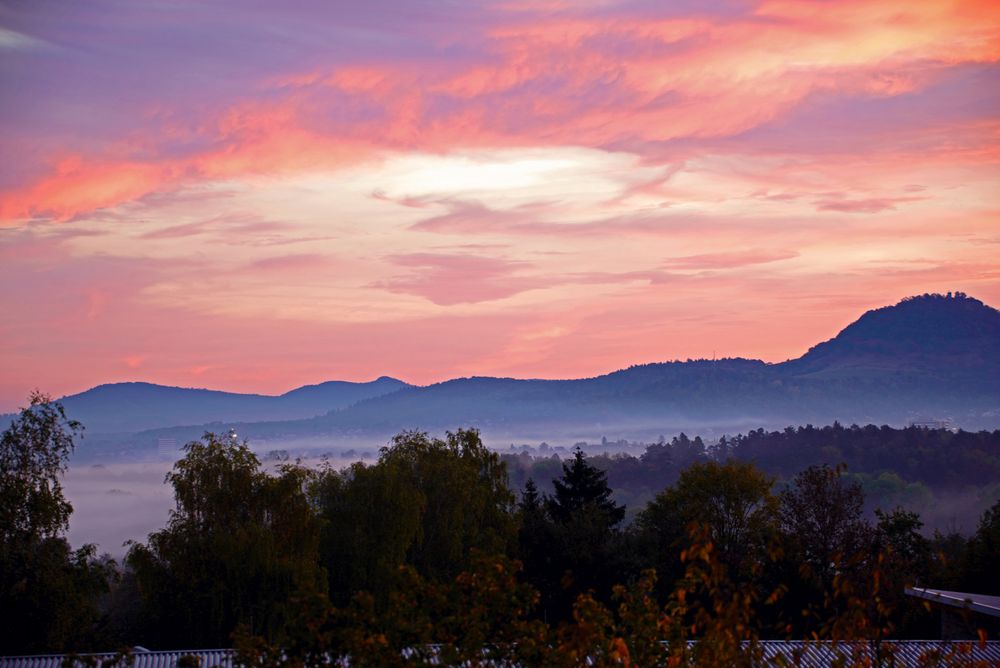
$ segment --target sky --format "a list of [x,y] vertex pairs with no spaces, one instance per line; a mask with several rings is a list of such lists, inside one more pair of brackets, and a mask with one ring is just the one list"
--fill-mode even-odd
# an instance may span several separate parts
[[370,380],[385,373],[419,385],[469,375],[562,378],[590,376],[642,362],[735,355],[781,362],[836,334],[866,310],[926,292],[961,291],[1000,306],[1000,3],[923,0],[483,1],[368,0],[363,2],[230,0],[210,2],[1,0],[0,19],[0,411],[23,405],[32,387],[60,397],[105,382],[139,381],[270,394],[329,379]]

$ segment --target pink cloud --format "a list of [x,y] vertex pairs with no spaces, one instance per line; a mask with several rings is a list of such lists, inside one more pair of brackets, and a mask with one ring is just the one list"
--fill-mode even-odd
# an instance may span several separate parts
[[97,164],[85,161],[80,156],[72,156],[60,162],[52,174],[43,178],[26,189],[5,193],[0,201],[0,223],[38,216],[48,216],[64,221],[81,212],[103,208],[136,199],[175,179],[177,174],[172,166],[131,162]]
[[155,229],[140,235],[142,239],[153,241],[202,236],[208,237],[213,241],[237,245],[280,245],[285,241],[302,241],[301,237],[297,236],[292,228],[286,224],[261,219],[253,214],[232,213],[227,215],[213,217],[195,222]]
[[[802,273],[792,281],[778,273],[703,272],[671,276],[648,271],[617,275],[599,272],[544,279],[633,285],[613,298],[550,304],[547,308],[497,310],[472,316],[442,310],[400,321],[351,323],[191,312],[180,305],[164,306],[143,298],[146,286],[191,268],[141,259],[117,264],[98,258],[74,258],[61,252],[46,258],[22,258],[0,264],[0,284],[9,286],[17,276],[31,275],[34,279],[16,293],[3,293],[4,308],[19,317],[0,320],[0,353],[6,364],[0,387],[0,404],[10,408],[22,403],[28,389],[38,386],[57,394],[79,391],[101,382],[147,380],[184,386],[197,385],[229,390],[278,393],[302,384],[335,378],[366,381],[384,372],[421,384],[472,373],[540,377],[576,377],[601,373],[637,362],[718,355],[746,355],[776,361],[795,356],[845,326],[864,311],[914,293],[945,289],[963,290],[995,305],[1000,304],[1000,279],[987,247],[979,260],[930,263],[926,267],[858,266],[855,271]],[[538,268],[511,261],[432,254],[394,258],[396,268],[476,283],[469,297],[483,297],[494,277],[529,275]],[[83,317],[88,290],[99,290],[108,297],[92,321]],[[136,349],[157,351],[136,371],[121,362]],[[448,287],[431,283],[415,289],[446,299]]]
[[426,201],[419,198],[408,197],[398,198],[391,198],[379,189],[371,193],[371,198],[382,201],[393,202],[412,208],[425,208],[428,204]]
[[300,253],[267,257],[253,262],[249,265],[248,270],[252,271],[277,272],[289,273],[294,272],[312,272],[332,269],[334,265],[330,257],[315,253]]
[[372,286],[399,293],[421,296],[436,304],[445,306],[457,304],[492,301],[512,296],[528,290],[546,286],[547,282],[544,278],[516,275],[520,271],[531,268],[527,263],[510,261],[483,256],[416,253],[408,255],[399,255],[389,258],[394,264],[411,270],[407,274],[371,284]]
[[204,233],[211,227],[211,221],[199,221],[199,222],[173,226],[148,232],[142,235],[142,238],[151,240],[180,238],[199,235]]
[[146,359],[146,355],[127,355],[123,360],[126,366],[130,369],[136,369],[140,368]]
[[752,250],[724,253],[703,254],[672,258],[665,263],[667,267],[679,269],[728,269],[753,265],[770,263],[797,257],[799,253],[792,251],[779,251],[756,250]]
[[[40,215],[61,219],[200,180],[351,165],[387,150],[441,150],[518,145],[641,145],[674,140],[733,136],[783,117],[818,93],[893,98],[927,85],[926,64],[995,63],[1000,57],[998,42],[988,37],[1000,27],[1000,12],[988,3],[957,7],[936,3],[848,3],[832,13],[813,3],[763,2],[746,13],[706,17],[613,15],[571,11],[498,14],[490,26],[485,15],[462,40],[482,45],[467,61],[390,59],[312,68],[279,76],[280,86],[226,105],[179,135],[155,125],[144,135],[164,138],[165,145],[143,146],[138,157],[120,158],[115,154],[136,154],[143,141],[129,137],[103,154],[78,155],[61,160],[47,177],[4,194],[0,219],[11,221]],[[176,136],[182,143],[197,137],[195,149],[179,152],[169,141]]]
[[877,213],[888,210],[895,210],[897,204],[906,202],[917,201],[925,198],[917,197],[897,197],[891,198],[843,199],[827,199],[818,201],[816,205],[818,211],[832,211],[850,213]]
[[549,219],[553,213],[558,213],[562,207],[557,203],[539,202],[507,210],[495,210],[475,201],[446,200],[441,202],[450,208],[449,212],[424,219],[413,224],[409,229],[425,232],[466,235],[497,234],[517,236],[542,236],[563,238],[576,237],[582,238],[620,235],[625,234],[662,236],[683,233],[690,230],[704,230],[722,222],[695,214],[683,214],[666,211],[647,212],[614,215],[585,221],[556,222]]
[[410,227],[415,230],[450,234],[504,232],[529,227],[532,216],[521,211],[499,211],[491,209],[478,202],[458,201],[456,202],[444,202],[450,206],[451,211],[419,221]]

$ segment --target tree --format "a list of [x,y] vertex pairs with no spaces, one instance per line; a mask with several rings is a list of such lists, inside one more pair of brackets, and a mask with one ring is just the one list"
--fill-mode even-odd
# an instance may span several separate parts
[[524,566],[524,579],[540,593],[543,611],[551,608],[554,592],[559,590],[559,580],[563,574],[562,565],[556,561],[561,556],[553,549],[556,539],[556,526],[550,519],[545,508],[545,499],[538,491],[533,479],[529,478],[525,483],[518,508],[520,517],[520,524],[518,536],[518,555]]
[[679,554],[686,545],[692,523],[702,525],[719,556],[720,561],[730,569],[732,577],[745,577],[755,563],[763,561],[765,548],[776,529],[777,500],[771,493],[773,480],[751,464],[731,461],[723,464],[712,462],[693,465],[684,471],[675,485],[664,490],[637,516],[635,526],[648,559],[664,577],[669,588],[673,583],[672,578],[683,574]]
[[407,560],[422,575],[433,580],[453,578],[467,566],[474,550],[489,554],[504,554],[510,549],[515,538],[515,497],[509,488],[505,465],[500,461],[499,456],[484,446],[478,430],[461,430],[447,433],[444,441],[428,438],[426,434],[405,432],[393,439],[392,447],[383,451],[382,462],[389,467],[400,467],[411,475],[426,503],[419,539],[410,547]]
[[780,524],[788,542],[796,547],[799,559],[810,567],[815,575],[828,584],[835,573],[849,567],[848,560],[862,558],[870,553],[872,534],[871,527],[863,518],[864,496],[859,484],[847,482],[842,475],[842,469],[824,465],[810,467],[797,475],[791,486],[780,494]]
[[881,556],[883,562],[881,572],[884,579],[883,596],[887,604],[897,611],[897,628],[904,633],[921,635],[935,631],[928,626],[931,616],[926,609],[911,597],[905,596],[905,589],[919,584],[928,585],[928,577],[932,571],[932,554],[930,541],[920,533],[923,523],[917,513],[898,507],[888,513],[879,509],[874,512],[878,520],[875,529],[875,552]]
[[964,591],[974,592],[990,595],[1000,595],[1000,577],[997,567],[1000,562],[1000,501],[997,502],[983,513],[976,532],[968,543],[962,571]]
[[60,480],[74,447],[74,438],[83,429],[79,422],[67,419],[62,405],[36,390],[29,397],[30,403],[0,436],[0,539],[6,541],[55,537],[67,528],[72,507],[63,495]]
[[320,475],[313,492],[323,525],[321,545],[321,561],[328,573],[330,598],[338,605],[346,604],[356,590],[370,591],[381,603],[387,600],[399,567],[406,562],[408,551],[420,534],[422,517],[426,510],[426,503],[411,480],[397,468],[369,466],[359,462],[340,472],[328,470]]
[[342,472],[326,471],[313,490],[325,525],[322,560],[330,574],[331,595],[336,603],[343,604],[358,588],[372,592],[380,604],[385,604],[400,566],[411,565],[420,576],[432,581],[450,580],[469,565],[474,551],[490,554],[507,554],[516,539],[515,499],[508,487],[506,468],[497,454],[486,448],[476,430],[459,430],[439,440],[421,432],[404,432],[394,437],[388,447],[382,449],[377,463],[369,467],[359,462]]
[[625,507],[617,504],[612,500],[612,491],[608,485],[606,473],[588,463],[583,452],[578,447],[574,454],[574,458],[570,464],[563,463],[563,475],[561,479],[553,480],[554,496],[546,500],[546,507],[554,521],[565,524],[571,521],[579,512],[600,513],[608,528],[616,526],[625,518]]
[[275,476],[265,472],[245,442],[239,443],[232,434],[226,439],[207,432],[202,440],[186,444],[184,457],[165,478],[174,488],[176,504],[166,528],[151,534],[147,545],[133,544],[127,558],[146,601],[149,641],[171,646],[225,646],[237,626],[275,641],[294,613],[294,599],[326,590],[325,576],[317,561],[320,526],[306,493],[312,474],[296,465],[283,465]]
[[98,617],[97,598],[106,591],[113,572],[113,562],[95,560],[95,548],[89,544],[74,552],[62,534],[67,529],[72,507],[64,497],[60,480],[74,447],[74,438],[83,429],[78,422],[67,419],[63,407],[46,395],[36,391],[30,395],[29,404],[0,436],[0,629],[0,653],[11,654],[81,648]]
[[845,609],[855,607],[849,601],[851,591],[856,595],[870,585],[875,550],[874,533],[863,517],[864,496],[859,483],[845,481],[841,467],[812,466],[797,475],[790,486],[781,493],[779,518],[785,554],[781,579],[789,585],[789,610],[801,609],[810,613],[787,620],[799,632],[814,632],[820,619],[839,616]]
[[875,530],[879,549],[889,552],[892,560],[894,575],[903,579],[906,586],[913,586],[921,576],[926,574],[931,556],[930,542],[920,533],[923,523],[918,513],[906,510],[900,506],[888,512],[876,508],[875,514],[878,521]]
[[551,539],[551,524],[546,515],[542,499],[533,480],[529,478],[525,484],[518,507],[520,517],[518,542],[520,547],[520,556],[527,562],[536,563],[546,560]]
[[554,619],[567,619],[572,613],[573,602],[578,594],[592,590],[603,600],[609,600],[613,586],[623,571],[620,546],[621,534],[618,527],[624,518],[626,507],[615,503],[604,472],[590,464],[581,450],[577,449],[572,460],[562,464],[563,477],[553,480],[554,495],[543,500],[545,518],[538,518],[530,534],[523,534],[522,553],[525,557],[525,577],[540,589],[542,613]]

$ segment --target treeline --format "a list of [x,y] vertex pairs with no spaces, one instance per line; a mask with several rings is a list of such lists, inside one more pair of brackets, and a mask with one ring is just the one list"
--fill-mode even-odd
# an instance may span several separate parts
[[[899,429],[886,426],[844,426],[837,423],[822,427],[807,426],[775,431],[758,430],[709,442],[683,434],[647,447],[642,456],[593,454],[588,461],[605,472],[618,500],[637,510],[650,501],[666,485],[676,483],[682,471],[696,463],[731,460],[750,463],[775,478],[777,488],[787,485],[797,473],[811,466],[844,464],[847,477],[861,485],[866,497],[866,509],[870,516],[875,508],[900,505],[924,511],[938,511],[930,521],[944,529],[962,525],[967,532],[973,529],[983,509],[1000,497],[1000,431],[971,432],[913,427]],[[538,481],[542,490],[551,492],[549,481],[558,475],[561,465],[558,457],[541,457],[523,454],[503,454],[514,487],[520,489],[528,478]],[[945,514],[940,505],[953,508],[952,514]]]
[[486,658],[532,665],[661,665],[686,661],[704,665],[735,665],[752,660],[753,641],[763,638],[828,638],[851,640],[934,635],[930,613],[902,596],[907,583],[1000,595],[1000,503],[985,513],[974,536],[923,536],[918,515],[896,507],[866,521],[862,488],[833,467],[808,466],[777,491],[774,478],[749,462],[693,460],[626,524],[626,508],[614,499],[609,477],[580,451],[558,467],[547,494],[527,479],[519,495],[512,493],[505,461],[484,446],[475,430],[460,430],[440,439],[416,432],[399,433],[370,466],[359,462],[341,471],[287,464],[268,471],[244,442],[211,434],[188,445],[168,477],[177,503],[166,526],[130,549],[123,565],[95,558],[91,548],[71,553],[63,535],[70,510],[57,482],[78,425],[66,420],[58,406],[39,394],[4,435],[0,449],[3,545],[0,554],[0,654],[77,651],[137,645],[155,648],[239,647],[243,662],[255,665],[312,665],[347,656],[353,665],[479,664]]

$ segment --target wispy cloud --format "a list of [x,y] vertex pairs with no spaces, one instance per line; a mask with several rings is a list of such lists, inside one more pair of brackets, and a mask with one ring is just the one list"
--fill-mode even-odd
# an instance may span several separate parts
[[409,269],[408,273],[373,283],[372,287],[382,288],[390,291],[421,296],[436,304],[443,306],[491,301],[506,298],[525,291],[547,286],[545,277],[527,276],[520,273],[531,267],[525,263],[472,255],[417,253],[389,257],[390,261],[395,265]]
[[0,49],[21,50],[28,50],[45,48],[49,46],[46,42],[26,34],[5,28],[0,25]]
[[664,263],[666,267],[681,269],[728,269],[752,265],[765,264],[797,257],[799,253],[792,251],[780,251],[752,250],[725,253],[703,254],[671,258]]
[[840,198],[819,200],[815,203],[818,211],[833,211],[851,213],[862,213],[871,214],[896,209],[898,204],[920,200],[920,197],[890,197],[886,198],[874,198],[858,199]]

